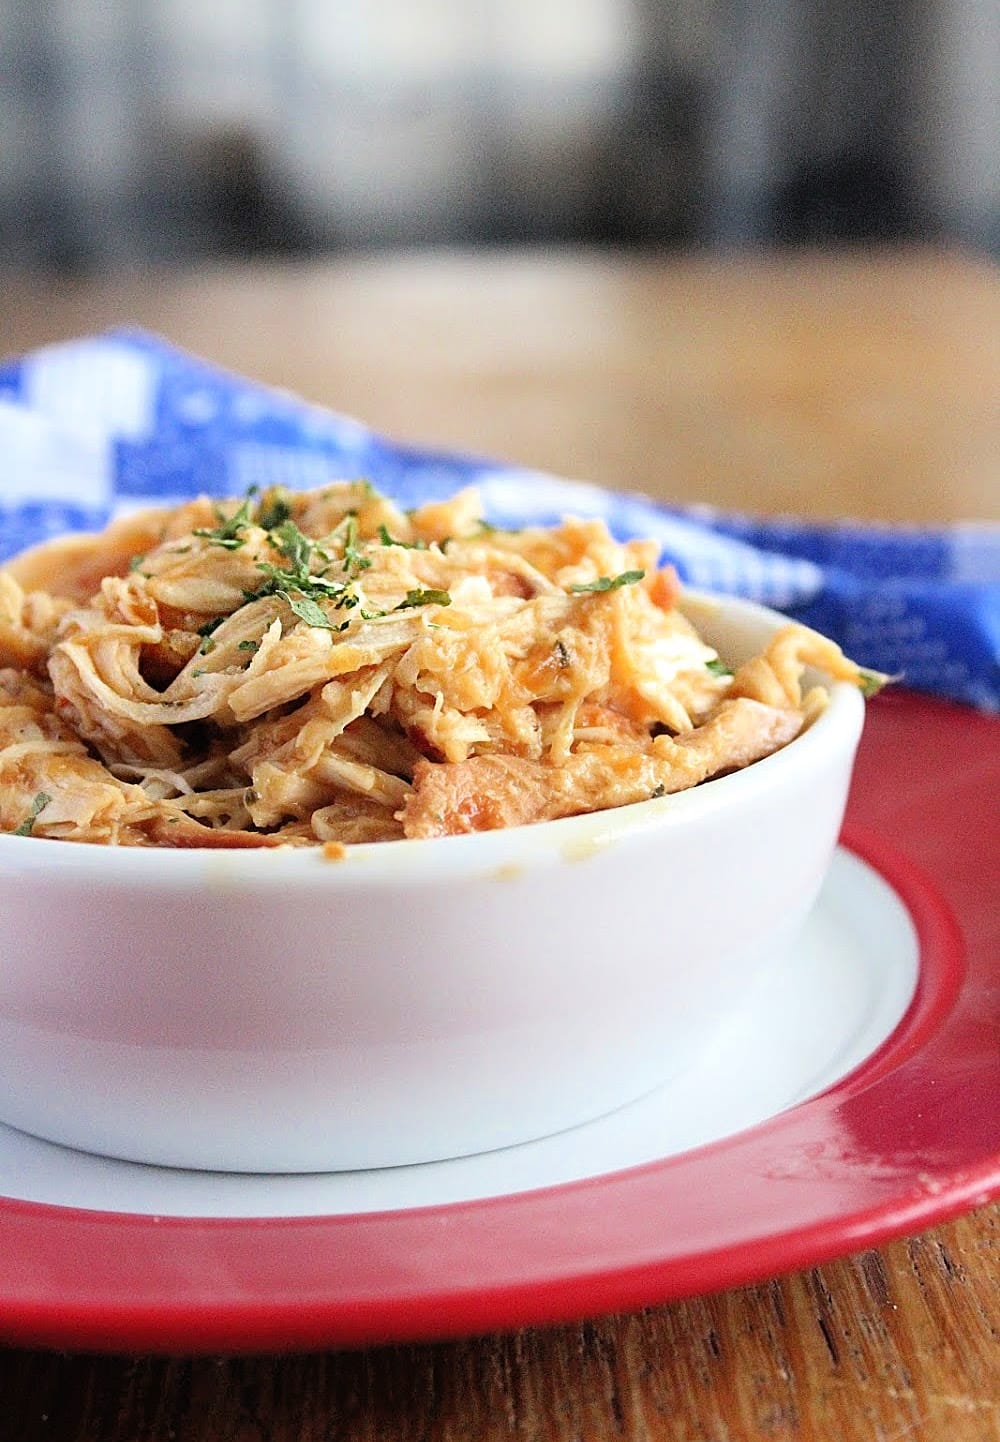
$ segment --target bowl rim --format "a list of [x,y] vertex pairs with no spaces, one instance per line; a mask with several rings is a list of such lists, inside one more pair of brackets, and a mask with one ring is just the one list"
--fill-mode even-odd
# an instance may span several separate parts
[[[494,831],[421,839],[405,839],[351,845],[343,857],[328,858],[322,845],[244,850],[118,846],[55,842],[49,838],[0,833],[0,881],[44,874],[79,883],[136,887],[147,892],[204,887],[228,891],[251,887],[269,892],[317,886],[337,891],[363,884],[394,886],[491,873],[511,881],[525,870],[556,861],[581,861],[625,840],[711,816],[737,802],[752,802],[756,793],[766,793],[781,772],[809,772],[840,747],[856,747],[863,726],[865,702],[858,686],[837,680],[829,685],[830,702],[810,726],[779,750],[746,767],[679,792],[610,809]],[[683,611],[687,602],[703,619],[712,612],[773,630],[791,621],[784,614],[743,598],[685,589],[678,604]]]

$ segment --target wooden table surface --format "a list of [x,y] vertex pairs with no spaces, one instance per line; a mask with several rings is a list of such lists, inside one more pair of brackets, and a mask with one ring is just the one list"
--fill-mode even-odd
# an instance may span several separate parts
[[[128,322],[153,329],[213,359],[352,414],[402,439],[464,448],[659,496],[749,510],[892,519],[1000,518],[1000,272],[987,262],[955,253],[915,253],[718,260],[552,254],[430,255],[124,277],[76,283],[0,278],[0,353]],[[917,1237],[758,1286],[582,1324],[458,1342],[279,1358],[122,1358],[9,1350],[0,1355],[0,1437],[16,1442],[252,1442],[386,1442],[447,1439],[689,1439],[707,1442],[747,1439],[953,1439],[976,1442],[1000,1438],[1000,1210],[989,1207]]]

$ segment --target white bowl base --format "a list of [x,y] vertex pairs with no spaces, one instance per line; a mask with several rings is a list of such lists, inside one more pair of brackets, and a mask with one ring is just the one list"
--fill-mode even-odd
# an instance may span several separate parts
[[107,1159],[62,1147],[0,1125],[0,1195],[19,1200],[110,1212],[183,1217],[271,1217],[348,1215],[454,1203],[554,1186],[662,1159],[735,1134],[828,1089],[872,1054],[894,1032],[915,991],[919,962],[917,935],[903,902],[876,871],[847,851],[838,850],[818,901],[796,941],[769,972],[739,1016],[692,1068],[638,1101],[596,1121],[535,1142],[449,1161],[378,1170],[299,1175],[238,1175],[169,1169]]

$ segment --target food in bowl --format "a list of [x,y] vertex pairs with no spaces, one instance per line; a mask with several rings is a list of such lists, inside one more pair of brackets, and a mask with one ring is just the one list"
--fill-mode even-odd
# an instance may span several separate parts
[[512,1145],[593,1119],[649,1091],[718,1039],[800,928],[824,878],[842,818],[868,678],[825,639],[749,602],[683,594],[649,542],[616,543],[598,521],[501,533],[482,523],[473,493],[405,515],[365,486],[341,483],[307,494],[278,493],[135,514],[97,535],[50,542],[16,559],[0,576],[0,910],[6,948],[0,990],[0,1119],[57,1142],[142,1162],[241,1171],[300,1171],[404,1165]]
[[104,534],[46,543],[12,562],[0,577],[0,830],[21,835],[127,846],[250,848],[325,844],[332,855],[348,844],[436,838],[598,812],[681,791],[771,756],[812,724],[828,702],[826,686],[801,683],[806,665],[861,687],[872,681],[831,642],[798,624],[779,626],[760,651],[731,665],[682,612],[674,570],[658,567],[655,542],[614,540],[601,520],[567,520],[557,527],[498,531],[483,520],[474,490],[406,513],[364,483],[339,482],[305,494],[277,490],[221,503],[202,498],[170,510],[147,510],[117,521]]

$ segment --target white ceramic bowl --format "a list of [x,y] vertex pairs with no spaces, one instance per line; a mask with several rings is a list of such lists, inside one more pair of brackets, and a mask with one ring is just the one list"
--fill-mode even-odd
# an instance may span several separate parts
[[[810,911],[833,852],[863,718],[863,701],[856,688],[840,683],[817,723],[778,754],[694,790],[617,810],[502,832],[357,847],[338,863],[311,851],[230,853],[112,849],[0,835],[0,1119],[28,1132],[90,1151],[167,1165],[245,1171],[305,1171],[389,1166],[445,1158],[522,1142],[602,1115],[655,1087],[711,1042]],[[783,618],[749,603],[692,598],[684,603],[709,641],[737,661],[756,652]]]

